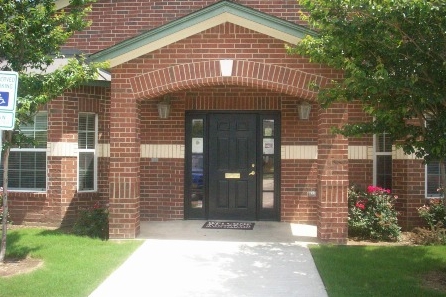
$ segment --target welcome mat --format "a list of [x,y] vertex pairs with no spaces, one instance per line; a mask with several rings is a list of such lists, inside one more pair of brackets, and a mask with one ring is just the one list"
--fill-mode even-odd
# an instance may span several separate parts
[[202,228],[209,229],[225,229],[244,230],[253,230],[255,223],[239,222],[229,222],[211,221],[207,221],[202,227]]

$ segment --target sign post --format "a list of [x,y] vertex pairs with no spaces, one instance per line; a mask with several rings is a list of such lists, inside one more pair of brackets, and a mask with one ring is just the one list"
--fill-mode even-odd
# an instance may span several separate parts
[[[3,132],[3,130],[14,130],[16,107],[17,92],[18,80],[18,73],[11,71],[0,71],[0,130]],[[0,133],[0,150],[2,146],[2,133]],[[1,160],[1,153],[0,155],[0,162]]]

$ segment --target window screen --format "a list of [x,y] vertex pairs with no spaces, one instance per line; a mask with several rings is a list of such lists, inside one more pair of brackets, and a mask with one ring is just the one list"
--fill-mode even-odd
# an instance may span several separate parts
[[[9,166],[8,175],[9,179],[8,184],[9,189],[13,190],[46,191],[46,159],[47,137],[47,112],[43,112],[36,115],[33,122],[26,125],[22,125],[20,128],[23,134],[32,139],[34,139],[34,143],[23,144],[19,147],[11,148],[9,160]],[[2,169],[1,184],[3,181],[3,167]]]
[[89,113],[79,113],[78,130],[78,153],[79,151],[78,160],[78,191],[91,191],[96,190],[96,146],[97,138],[96,140],[97,130],[96,115]]
[[431,162],[426,165],[426,193],[427,197],[439,197],[439,192],[436,190],[441,186],[440,167],[440,163],[438,162]]
[[385,133],[382,133],[375,135],[374,148],[375,146],[374,155],[374,185],[387,189],[392,189],[392,143],[389,134]]

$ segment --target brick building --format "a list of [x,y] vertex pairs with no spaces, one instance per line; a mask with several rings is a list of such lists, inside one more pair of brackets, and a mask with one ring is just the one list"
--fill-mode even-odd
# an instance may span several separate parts
[[[185,1],[112,1],[98,0],[93,6],[91,27],[71,38],[64,48],[66,53],[85,53],[93,61],[109,61],[111,68],[96,81],[70,92],[48,104],[45,112],[40,112],[30,133],[47,136],[47,143],[39,148],[13,150],[11,176],[10,212],[15,223],[58,225],[72,223],[79,209],[98,202],[110,204],[110,238],[133,238],[138,235],[140,223],[146,221],[194,219],[268,220],[317,224],[320,240],[345,243],[347,236],[347,189],[350,184],[368,185],[375,184],[390,188],[399,198],[400,224],[407,229],[418,223],[417,207],[423,204],[429,192],[427,178],[436,183],[435,169],[428,175],[422,162],[395,150],[384,136],[349,139],[330,133],[330,128],[362,117],[361,108],[353,104],[337,104],[322,110],[316,102],[316,94],[309,86],[312,81],[321,85],[342,77],[342,73],[318,64],[311,63],[308,58],[287,54],[285,44],[295,44],[307,34],[313,34],[299,17],[300,8],[295,0]],[[65,9],[69,1],[55,1],[60,9]],[[162,114],[160,103],[165,103],[170,115]],[[17,161],[31,156],[34,161],[28,163]],[[303,114],[311,106],[308,118]]]

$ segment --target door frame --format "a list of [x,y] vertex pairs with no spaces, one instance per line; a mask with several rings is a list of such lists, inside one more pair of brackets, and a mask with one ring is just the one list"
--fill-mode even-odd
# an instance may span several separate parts
[[[256,166],[257,170],[256,191],[256,211],[255,220],[276,221],[280,221],[281,206],[280,199],[280,185],[281,179],[280,174],[281,170],[280,159],[281,151],[280,147],[281,141],[281,117],[279,111],[186,111],[185,116],[185,151],[184,184],[184,219],[209,219],[209,205],[208,201],[209,181],[208,163],[209,145],[209,124],[208,122],[210,114],[252,114],[256,115],[256,143],[257,155]],[[266,208],[262,207],[262,196],[264,192],[262,187],[263,167],[263,120],[273,120],[274,122],[274,156],[274,188],[273,195],[274,207],[270,208]],[[202,153],[203,165],[202,173],[203,175],[202,204],[201,208],[192,207],[192,195],[195,195],[195,190],[192,189],[193,180],[192,171],[192,120],[203,120],[203,155]]]

